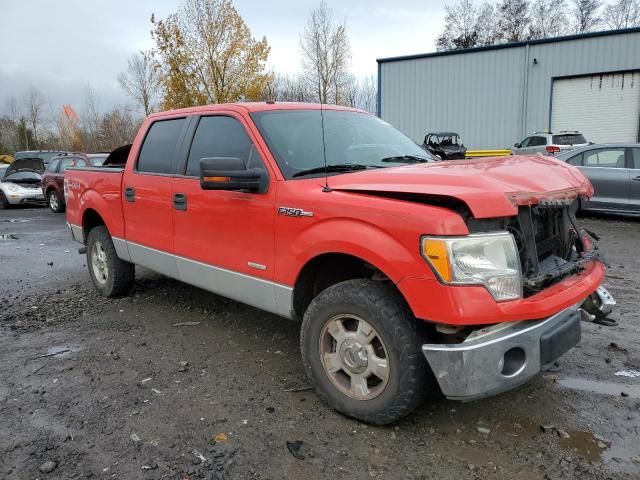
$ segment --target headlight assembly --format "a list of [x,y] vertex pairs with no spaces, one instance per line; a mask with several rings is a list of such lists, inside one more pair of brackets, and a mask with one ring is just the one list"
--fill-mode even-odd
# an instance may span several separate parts
[[20,188],[19,186],[14,184],[8,183],[7,188],[8,190],[12,192],[16,192],[20,190]]
[[518,252],[514,237],[508,231],[488,234],[477,234],[461,237],[430,237],[426,236],[421,239],[421,251],[423,256],[431,266],[442,282],[454,285],[484,285],[496,301],[501,301],[517,299],[522,297],[522,282]]

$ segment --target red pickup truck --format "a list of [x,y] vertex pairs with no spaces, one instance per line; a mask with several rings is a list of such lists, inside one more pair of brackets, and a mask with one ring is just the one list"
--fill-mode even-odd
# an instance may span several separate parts
[[571,207],[576,198],[594,193],[586,177],[573,166],[541,155],[439,162],[402,134],[376,116],[342,107],[268,102],[204,106],[153,114],[146,119],[129,151],[120,149],[125,165],[93,168],[69,168],[65,177],[66,214],[73,237],[86,246],[89,274],[98,291],[106,296],[126,295],[134,280],[134,265],[140,265],[193,285],[288,318],[301,319],[301,351],[304,368],[323,399],[340,412],[373,424],[391,423],[414,409],[429,391],[439,388],[447,398],[466,400],[498,393],[518,386],[535,375],[580,341],[581,303],[590,296],[604,311],[613,302],[600,287],[606,274],[593,235],[577,226]]

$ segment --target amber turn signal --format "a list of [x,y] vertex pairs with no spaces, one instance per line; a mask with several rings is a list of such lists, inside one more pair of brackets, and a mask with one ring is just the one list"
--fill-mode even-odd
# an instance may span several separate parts
[[447,282],[450,282],[452,278],[451,273],[451,268],[449,260],[449,256],[447,243],[442,240],[425,238],[422,243],[423,255],[429,262],[443,280]]
[[226,183],[230,182],[230,177],[218,176],[209,176],[207,177],[203,177],[203,181],[205,182],[218,183]]

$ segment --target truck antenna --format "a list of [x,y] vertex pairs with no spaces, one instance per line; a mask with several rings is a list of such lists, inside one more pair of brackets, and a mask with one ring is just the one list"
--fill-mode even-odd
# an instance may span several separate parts
[[318,38],[316,38],[317,61],[318,69],[317,67],[318,75],[318,88],[320,108],[321,126],[322,139],[323,153],[324,164],[325,178],[325,183],[322,190],[324,192],[331,192],[331,189],[328,185],[327,157],[326,154],[325,131],[324,126],[323,101],[322,94],[320,68],[321,68],[320,59],[320,42]]

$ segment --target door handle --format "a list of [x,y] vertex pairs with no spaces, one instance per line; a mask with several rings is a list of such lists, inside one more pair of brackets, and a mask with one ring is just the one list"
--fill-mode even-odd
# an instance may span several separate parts
[[174,209],[179,210],[186,211],[187,209],[187,198],[186,194],[180,193],[174,193],[173,198],[173,205]]
[[132,187],[126,187],[124,193],[124,197],[126,201],[131,202],[135,202],[135,189]]
[[640,181],[640,176],[635,176],[637,177],[633,177],[632,180],[639,181]]

